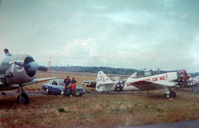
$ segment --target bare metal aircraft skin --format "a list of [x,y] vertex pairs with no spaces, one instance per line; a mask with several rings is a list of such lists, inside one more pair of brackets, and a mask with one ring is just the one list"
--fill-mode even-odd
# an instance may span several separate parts
[[109,91],[119,91],[138,90],[152,90],[157,89],[164,88],[165,92],[165,97],[167,98],[171,98],[176,96],[176,93],[173,91],[171,91],[171,88],[177,85],[181,85],[189,83],[188,82],[189,75],[186,72],[186,70],[181,70],[183,71],[165,73],[163,74],[154,75],[138,78],[139,77],[134,77],[134,75],[132,75],[126,79],[125,80],[113,81],[102,71],[99,71],[97,76],[97,80],[96,91],[100,92]]
[[40,66],[36,63],[32,57],[26,54],[20,54],[22,55],[18,55],[6,56],[1,63],[0,68],[0,91],[3,91],[15,89],[19,88],[19,94],[17,98],[17,102],[19,103],[23,103],[28,104],[29,102],[29,98],[28,96],[23,89],[24,86],[29,85],[43,81],[49,80],[54,78],[56,77],[54,77],[35,79],[37,72],[37,70],[43,71],[47,71],[47,68]]

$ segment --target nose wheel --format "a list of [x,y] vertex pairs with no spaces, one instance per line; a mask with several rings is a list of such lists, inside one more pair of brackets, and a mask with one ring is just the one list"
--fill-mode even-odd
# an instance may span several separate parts
[[22,104],[28,104],[29,102],[29,97],[25,92],[22,87],[19,87],[19,94],[17,98],[17,103]]

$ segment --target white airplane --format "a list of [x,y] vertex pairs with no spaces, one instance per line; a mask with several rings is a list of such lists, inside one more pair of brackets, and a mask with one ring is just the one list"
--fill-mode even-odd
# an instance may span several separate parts
[[136,73],[133,74],[129,77],[127,79],[116,81],[111,80],[103,71],[99,71],[97,77],[96,91],[100,92],[111,91],[118,91],[137,90],[150,90],[164,88],[165,92],[165,97],[167,98],[171,98],[176,96],[176,93],[173,91],[171,91],[171,87],[173,87],[177,85],[181,85],[189,83],[188,82],[189,75],[187,74],[186,70],[181,70],[183,71],[165,73],[161,74],[148,76],[142,77],[135,77],[137,76]]
[[17,102],[19,103],[28,104],[29,102],[29,98],[28,96],[23,89],[24,86],[29,85],[40,82],[56,78],[57,77],[52,77],[35,79],[37,72],[37,70],[43,71],[47,71],[48,70],[46,67],[40,66],[37,64],[31,56],[24,54],[18,55],[14,55],[8,54],[3,60],[0,65],[0,91],[3,91],[15,89],[19,89],[19,94],[17,98]]

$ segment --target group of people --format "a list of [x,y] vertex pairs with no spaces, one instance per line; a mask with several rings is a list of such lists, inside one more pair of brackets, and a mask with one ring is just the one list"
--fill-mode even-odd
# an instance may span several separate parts
[[71,81],[70,76],[68,76],[64,79],[65,89],[65,90],[69,92],[69,95],[72,95],[74,92],[75,94],[75,91],[77,86],[76,82],[77,83],[74,76]]

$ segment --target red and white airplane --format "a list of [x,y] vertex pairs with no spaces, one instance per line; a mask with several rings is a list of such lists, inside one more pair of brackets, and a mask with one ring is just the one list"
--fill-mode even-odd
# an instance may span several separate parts
[[103,71],[99,71],[97,77],[96,91],[100,92],[111,91],[119,91],[138,90],[150,90],[164,88],[165,92],[165,97],[167,98],[171,98],[176,96],[176,93],[169,88],[179,85],[187,84],[190,76],[187,74],[186,70],[180,70],[182,71],[175,72],[171,72],[155,75],[148,76],[142,77],[135,77],[136,75],[134,74],[127,78],[127,79],[115,81],[111,80]]

